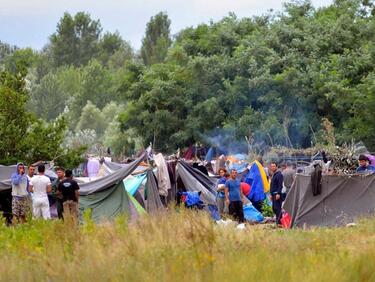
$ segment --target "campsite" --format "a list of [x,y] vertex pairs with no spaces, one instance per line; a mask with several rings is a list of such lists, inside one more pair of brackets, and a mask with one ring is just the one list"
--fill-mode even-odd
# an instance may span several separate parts
[[375,281],[375,117],[375,0],[203,1],[156,0],[152,2],[123,0],[92,1],[88,0],[56,2],[47,0],[13,1],[3,0],[0,11],[0,253],[3,259],[0,268],[0,281]]

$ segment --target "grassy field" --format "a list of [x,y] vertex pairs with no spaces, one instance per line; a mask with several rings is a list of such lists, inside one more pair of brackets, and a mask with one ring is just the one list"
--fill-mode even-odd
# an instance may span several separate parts
[[375,220],[365,220],[356,226],[337,229],[291,230],[282,230],[267,226],[249,226],[244,230],[238,230],[231,226],[217,226],[206,214],[183,210],[179,213],[172,213],[151,217],[146,216],[134,223],[128,224],[126,218],[119,218],[113,223],[96,225],[89,221],[78,227],[68,222],[52,221],[33,221],[26,224],[13,227],[0,226],[0,277],[2,281],[185,281],[375,281]]

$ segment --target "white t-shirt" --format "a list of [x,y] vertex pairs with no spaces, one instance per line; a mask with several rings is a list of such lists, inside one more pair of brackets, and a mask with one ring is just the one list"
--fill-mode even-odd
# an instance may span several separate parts
[[41,199],[44,198],[48,200],[47,189],[48,185],[51,185],[51,181],[50,180],[47,176],[43,175],[36,175],[32,177],[30,183],[33,187],[33,198],[37,198]]

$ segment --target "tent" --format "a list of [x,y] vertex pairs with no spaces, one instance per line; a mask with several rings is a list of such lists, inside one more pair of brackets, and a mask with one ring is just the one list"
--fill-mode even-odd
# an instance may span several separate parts
[[202,191],[201,196],[203,201],[207,204],[216,205],[216,193],[215,188],[216,184],[214,181],[197,169],[194,168],[183,160],[179,160],[177,166],[177,177],[181,177],[180,178],[184,186],[183,188],[187,191]]
[[[164,209],[164,206],[161,201],[158,189],[157,180],[153,172],[150,168],[146,173],[136,175],[130,178],[130,177],[123,180],[125,188],[130,195],[134,196],[137,201],[141,203],[141,205],[145,207],[146,211],[151,214]],[[140,188],[143,184],[145,187],[144,192],[144,196],[139,193]],[[138,197],[136,196],[138,192]]]
[[80,217],[82,218],[83,214],[87,209],[91,209],[92,213],[92,219],[96,222],[111,219],[121,214],[126,214],[131,218],[135,218],[137,215],[137,208],[133,203],[129,195],[124,186],[123,179],[130,175],[146,157],[146,152],[137,159],[131,163],[124,166],[111,174],[88,183],[84,183],[80,185],[80,196],[79,203]]
[[284,204],[284,208],[289,214],[291,218],[291,227],[316,226],[340,226],[355,221],[358,217],[372,215],[375,213],[375,174],[337,175],[323,175],[321,182],[321,194],[313,196],[312,176],[307,174],[297,174],[296,178],[288,195]]

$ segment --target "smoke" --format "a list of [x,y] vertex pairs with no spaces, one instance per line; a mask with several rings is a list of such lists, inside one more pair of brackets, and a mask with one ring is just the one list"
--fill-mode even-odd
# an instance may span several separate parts
[[248,154],[248,145],[246,141],[245,137],[239,138],[236,136],[236,132],[234,128],[217,128],[206,134],[200,136],[204,143],[212,147],[216,148],[222,153],[227,155],[240,154]]

